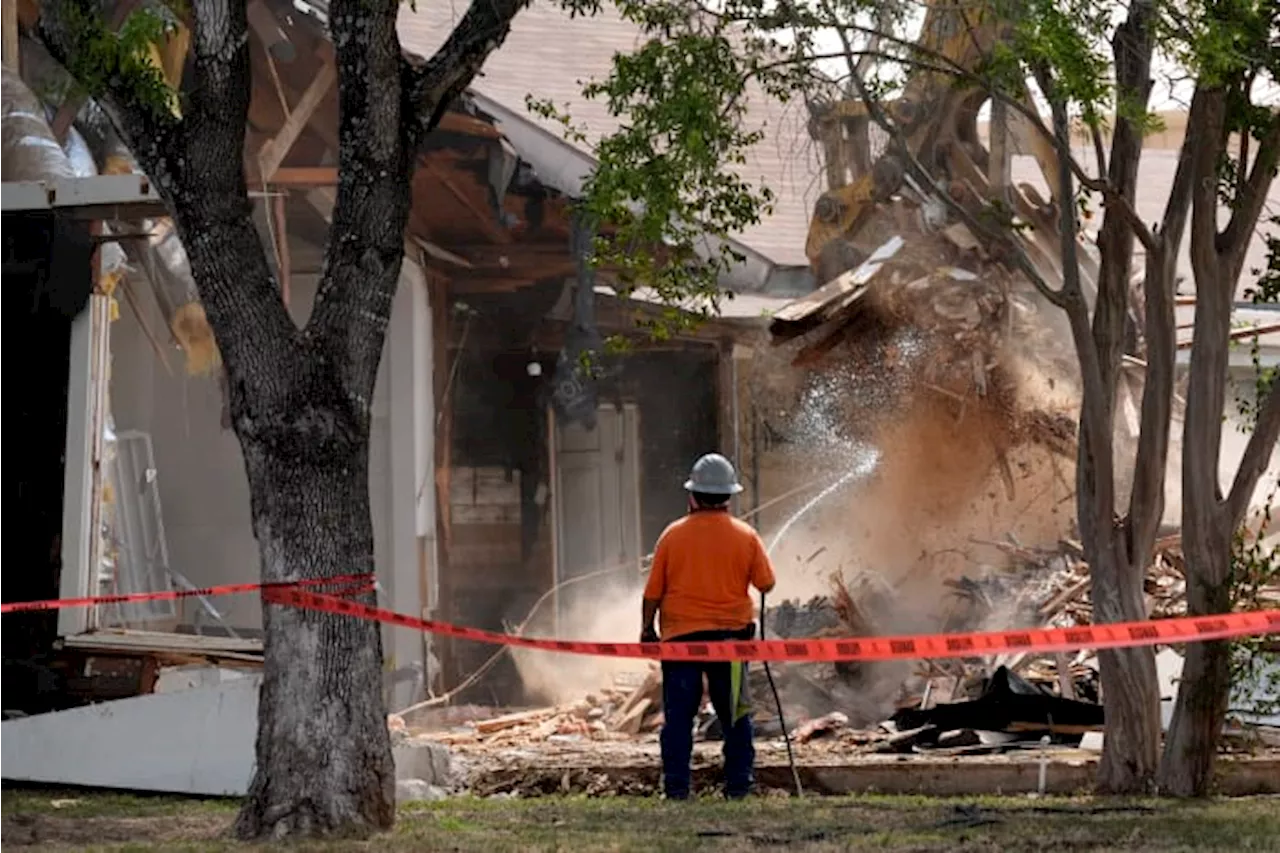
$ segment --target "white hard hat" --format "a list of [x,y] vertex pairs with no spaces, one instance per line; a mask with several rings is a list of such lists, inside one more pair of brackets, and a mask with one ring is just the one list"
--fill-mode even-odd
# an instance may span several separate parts
[[699,458],[692,468],[691,475],[684,485],[685,490],[706,494],[730,496],[742,492],[743,488],[738,481],[734,467],[730,461],[720,454],[710,453]]

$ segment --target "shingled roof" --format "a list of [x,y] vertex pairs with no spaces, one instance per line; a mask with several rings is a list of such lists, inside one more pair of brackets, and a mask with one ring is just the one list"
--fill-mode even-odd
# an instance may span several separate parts
[[[635,25],[619,18],[607,3],[600,16],[571,18],[553,3],[537,0],[517,16],[505,45],[488,59],[481,76],[471,85],[474,90],[527,117],[563,140],[562,128],[525,110],[526,96],[550,100],[562,108],[567,104],[575,124],[583,128],[592,143],[617,130],[620,120],[610,115],[603,101],[583,99],[582,83],[609,74],[613,54],[631,50],[641,43],[642,35]],[[742,242],[778,265],[807,265],[804,250],[810,212],[823,188],[817,151],[806,131],[807,114],[802,103],[783,104],[758,92],[749,103],[752,119],[763,125],[767,137],[753,149],[743,170],[745,179],[769,187],[777,196],[774,215],[739,236]],[[416,12],[403,5],[398,23],[403,48],[420,55],[431,56],[466,10],[467,0],[436,0],[418,3]]]

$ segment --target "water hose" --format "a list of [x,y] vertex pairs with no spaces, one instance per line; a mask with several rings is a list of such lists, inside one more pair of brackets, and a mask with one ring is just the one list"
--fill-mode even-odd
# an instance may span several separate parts
[[[803,797],[803,790],[796,763],[789,731],[787,727],[782,704],[768,661],[762,661],[763,667],[774,701],[786,749],[787,756],[794,787],[794,795],[798,798]],[[766,612],[766,603],[765,592],[760,593],[760,611],[759,624],[761,641],[765,640]]]

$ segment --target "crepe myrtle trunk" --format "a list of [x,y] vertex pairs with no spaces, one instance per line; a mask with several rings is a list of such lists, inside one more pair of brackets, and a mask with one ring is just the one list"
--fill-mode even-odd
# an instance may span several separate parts
[[[1208,617],[1232,611],[1232,538],[1246,516],[1249,502],[1280,437],[1280,397],[1275,386],[1261,399],[1251,435],[1227,494],[1223,496],[1219,473],[1224,410],[1227,402],[1232,301],[1245,264],[1245,255],[1280,160],[1280,117],[1274,117],[1261,136],[1251,169],[1237,190],[1227,228],[1218,230],[1217,177],[1228,125],[1229,92],[1224,88],[1198,89],[1191,104],[1196,126],[1204,130],[1189,147],[1196,166],[1189,251],[1198,293],[1187,392],[1187,417],[1184,429],[1182,530],[1186,564],[1188,615]],[[1161,792],[1179,796],[1202,796],[1209,794],[1231,688],[1231,648],[1228,642],[1191,643],[1187,650],[1158,782]]]

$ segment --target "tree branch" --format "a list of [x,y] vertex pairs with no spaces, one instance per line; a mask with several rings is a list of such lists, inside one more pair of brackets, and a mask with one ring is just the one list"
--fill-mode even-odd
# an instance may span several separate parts
[[1268,467],[1269,459],[1280,439],[1280,381],[1275,381],[1272,385],[1259,409],[1253,432],[1246,447],[1226,501],[1226,511],[1231,529],[1235,530],[1242,523],[1251,498],[1259,480]]
[[[1222,151],[1222,140],[1218,130],[1225,124],[1225,94],[1221,87],[1201,92],[1201,126],[1195,129],[1197,138],[1194,147],[1192,171],[1193,175],[1190,245],[1193,261],[1197,258],[1217,260],[1217,167]],[[1201,286],[1200,270],[1197,270],[1197,291]],[[1205,279],[1204,284],[1218,285],[1210,279]]]
[[1051,143],[1060,158],[1070,165],[1072,173],[1081,186],[1102,196],[1105,204],[1113,205],[1123,215],[1137,237],[1147,251],[1155,251],[1155,243],[1151,231],[1129,199],[1114,189],[1104,177],[1092,177],[1076,159],[1070,145],[1062,143],[1045,123],[1040,115],[1019,100],[1000,90],[992,80],[960,65],[942,53],[874,29],[848,24],[847,29],[875,36],[936,60],[939,64],[869,49],[850,53],[808,54],[801,58],[789,57],[764,64],[757,70],[766,71],[803,61],[857,57],[868,57],[917,69],[951,76],[968,81],[985,90],[990,97],[997,99],[1012,107],[1029,122],[1033,129]]
[[[1164,247],[1172,247],[1171,251],[1175,257],[1180,248],[1185,231],[1188,211],[1191,205],[1195,169],[1193,136],[1189,134],[1184,140],[1159,231],[1160,241]],[[1188,128],[1196,127],[1202,119],[1204,108],[1204,94],[1198,87],[1193,95],[1188,116]],[[1175,266],[1177,261],[1171,258],[1168,263]]]
[[88,0],[54,0],[43,4],[38,25],[40,36],[48,51],[91,96],[99,101],[161,195],[167,199],[171,190],[181,183],[181,174],[176,168],[185,122],[156,102],[158,79],[137,63],[122,63],[114,28],[110,28],[98,3]]
[[[1267,192],[1276,174],[1277,164],[1280,159],[1280,112],[1275,112],[1272,117],[1269,128],[1260,141],[1251,172],[1237,195],[1235,207],[1227,226],[1217,241],[1217,248],[1226,261],[1226,271],[1234,282],[1242,272],[1245,255],[1267,198]],[[1242,161],[1238,167],[1243,171],[1248,165]],[[1241,134],[1247,134],[1248,130],[1242,130]]]
[[[251,82],[244,2],[205,0],[193,4],[193,77],[185,118],[179,119],[172,110],[171,94],[160,71],[128,52],[131,48],[106,30],[100,7],[91,0],[57,0],[44,6],[40,25],[49,51],[103,106],[125,142],[166,203],[188,256],[201,300],[232,381],[233,410],[249,398],[269,406],[276,375],[283,370],[296,329],[283,306],[260,241],[252,226],[242,158]],[[271,365],[268,369],[245,371],[248,362]],[[228,246],[235,246],[239,257],[227,257]],[[159,14],[150,9],[133,14]]]
[[503,44],[509,34],[511,23],[519,12],[530,5],[531,0],[474,0],[446,41],[426,63],[415,67],[405,63],[405,94],[416,115],[413,142],[418,142],[436,126],[453,101],[463,93],[477,75],[489,56]]
[[402,87],[403,57],[396,31],[396,0],[333,0],[330,19],[338,78],[339,122],[338,184],[324,266],[315,306],[303,334],[315,356],[329,364],[356,421],[367,426],[371,400],[404,253],[404,235],[411,205],[412,156],[408,144],[413,116],[406,114]]

